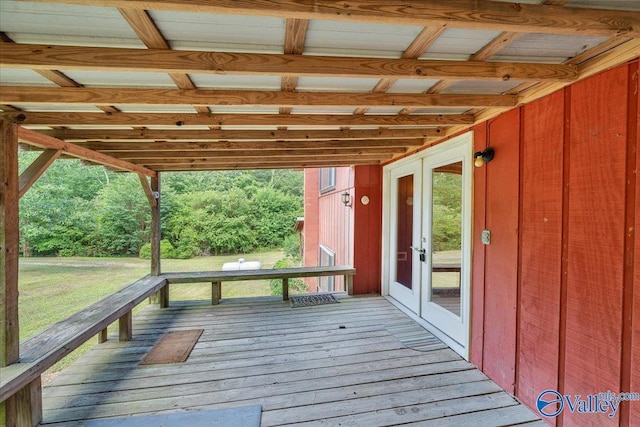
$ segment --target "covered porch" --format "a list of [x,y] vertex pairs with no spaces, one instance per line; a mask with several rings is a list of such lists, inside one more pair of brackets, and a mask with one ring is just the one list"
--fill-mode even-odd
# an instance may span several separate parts
[[[205,302],[174,302],[166,309],[150,304],[133,318],[133,340],[120,343],[114,335],[107,342],[97,346],[43,388],[43,426],[78,426],[99,419],[231,408],[257,404],[262,406],[261,425],[360,425],[365,426],[406,424],[452,426],[473,424],[479,426],[510,425],[545,425],[537,416],[382,297],[350,297],[343,295],[336,304],[294,308],[279,298],[223,299],[220,305],[212,306]],[[167,331],[204,329],[186,363],[138,365],[142,358]],[[377,322],[371,322],[374,311]]]

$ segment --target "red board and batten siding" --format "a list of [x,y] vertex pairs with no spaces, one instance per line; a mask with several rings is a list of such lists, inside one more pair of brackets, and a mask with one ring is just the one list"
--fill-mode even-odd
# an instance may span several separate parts
[[[335,252],[335,265],[353,265],[357,271],[353,284],[354,294],[379,293],[381,284],[381,255],[382,191],[382,168],[378,166],[358,166],[351,168],[336,168],[336,177],[335,188],[322,194],[319,193],[319,169],[305,169],[305,209],[304,242],[304,266],[318,266],[319,256],[319,246],[323,245]],[[342,195],[346,190],[352,195],[352,207],[347,207],[342,202]],[[338,290],[343,284],[343,277],[335,277],[335,284]],[[311,291],[315,292],[316,280],[307,282]],[[361,203],[362,196],[366,196],[370,199],[367,205]]]
[[[564,392],[572,395],[611,390],[620,392],[622,307],[624,252],[625,191],[627,143],[627,67],[621,67],[589,80],[575,84],[571,89],[569,199],[568,216],[568,251],[566,333],[566,352],[564,372]],[[567,414],[563,416],[563,426],[618,425],[618,416],[604,419],[601,415]]]
[[[354,292],[359,294],[380,292],[381,276],[381,264],[377,262],[381,257],[381,246],[382,238],[381,234],[382,220],[382,166],[355,166],[355,181],[353,206],[355,219],[354,228],[354,266],[358,272],[354,279]],[[367,205],[362,204],[361,200],[364,195],[370,200]]]
[[558,355],[562,243],[564,103],[563,93],[559,92],[523,108],[523,132],[521,176],[520,261],[519,329],[517,390],[521,399],[534,403],[541,390],[557,389]]
[[[484,280],[485,262],[485,251],[486,247],[479,238],[473,238],[472,243],[472,278],[471,291],[472,295],[471,316],[471,338],[470,361],[475,364],[478,368],[483,369],[484,310],[484,294],[485,284]],[[473,183],[474,192],[473,203],[473,220],[472,231],[474,236],[478,235],[480,231],[486,228],[486,196],[487,168],[474,168]],[[481,151],[487,147],[487,128],[486,122],[473,127],[474,137],[474,152]]]
[[[635,94],[637,99],[635,116],[636,124],[635,136],[632,131],[632,122],[630,125],[630,140],[636,139],[636,190],[635,211],[635,225],[634,266],[632,278],[633,285],[632,290],[632,298],[633,304],[631,336],[632,334],[630,366],[630,391],[640,392],[640,230],[640,174],[637,169],[640,168],[640,142],[637,141],[640,137],[640,96],[638,96],[638,86],[640,79],[638,71],[638,64],[634,64],[636,65],[632,70],[629,84],[630,88],[630,95]],[[630,419],[635,420],[636,424],[640,425],[640,403],[629,405],[630,409]]]
[[500,116],[488,123],[487,136],[490,146],[495,149],[496,156],[492,162],[487,165],[486,226],[491,232],[491,244],[485,249],[484,330],[483,371],[502,387],[510,392],[514,392],[515,374],[517,280],[519,173],[519,136],[520,109],[514,109]]
[[[558,388],[561,393],[586,395],[610,390],[615,392],[640,391],[640,238],[635,231],[640,225],[640,185],[636,168],[639,163],[637,66],[633,63],[602,73],[523,107],[506,113],[486,124],[488,142],[496,151],[496,158],[486,166],[486,182],[481,171],[474,174],[474,232],[471,360],[506,390],[515,391],[517,397],[534,410],[537,395],[544,390]],[[616,416],[572,414],[567,408],[559,418],[546,420],[563,427],[572,426],[640,425],[640,401],[623,406]],[[477,244],[480,229],[485,227],[492,231],[492,244],[483,248]],[[482,148],[485,136],[482,124],[475,127],[476,149]]]

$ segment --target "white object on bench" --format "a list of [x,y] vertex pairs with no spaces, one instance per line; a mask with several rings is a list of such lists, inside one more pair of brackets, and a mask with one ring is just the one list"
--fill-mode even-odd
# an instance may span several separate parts
[[243,258],[239,258],[237,262],[230,262],[224,263],[222,267],[222,271],[227,271],[248,270],[260,270],[262,267],[262,263],[259,261],[247,261]]

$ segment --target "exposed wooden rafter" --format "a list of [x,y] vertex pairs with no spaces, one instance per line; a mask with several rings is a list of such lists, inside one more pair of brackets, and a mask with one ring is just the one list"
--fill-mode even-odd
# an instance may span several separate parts
[[51,130],[43,130],[39,132],[70,142],[83,141],[154,141],[154,143],[165,141],[198,142],[219,141],[324,141],[339,140],[343,141],[360,140],[366,140],[370,143],[375,140],[408,139],[421,139],[440,136],[444,133],[442,128],[397,129],[329,130],[171,130],[137,129],[128,130],[118,129],[105,130],[87,129],[64,129],[59,128]]
[[[445,31],[446,27],[445,24],[437,27],[425,27],[404,52],[401,57],[403,59],[418,59],[438,37]],[[397,80],[392,78],[385,78],[380,80],[372,90],[373,93],[386,93]],[[355,110],[355,114],[365,114],[368,108],[359,108]]]
[[46,149],[20,174],[19,181],[19,197],[22,197],[28,190],[46,170],[62,153],[62,151],[58,149]]
[[[285,31],[284,54],[301,55],[303,52],[309,22],[308,20],[294,19],[291,18],[286,20]],[[281,78],[281,90],[284,92],[292,92],[296,89],[298,78],[293,76],[286,76]],[[287,114],[291,113],[291,107],[281,107],[279,111],[282,114]]]
[[58,88],[23,86],[3,86],[0,92],[0,103],[32,104],[87,105],[100,104],[108,101],[115,105],[171,105],[274,106],[295,107],[316,106],[338,107],[349,106],[358,107],[362,106],[433,107],[512,107],[516,105],[516,97],[512,95],[481,95],[459,94],[441,95],[365,93],[297,92],[210,90],[194,89],[186,90],[164,89],[102,88]]
[[140,173],[146,176],[154,177],[156,174],[153,170],[137,165],[82,147],[62,141],[57,139],[34,131],[19,127],[18,132],[18,140],[44,149],[58,150],[67,155],[100,164],[114,167],[122,170]]
[[226,151],[279,150],[302,150],[323,148],[328,150],[345,149],[357,150],[383,148],[393,149],[419,146],[423,144],[423,139],[375,140],[370,140],[316,141],[312,140],[308,141],[236,141],[214,142],[81,142],[76,144],[86,148],[106,153],[117,152],[135,152],[139,153],[154,152],[196,152],[209,151],[213,152]]
[[425,0],[409,2],[405,0],[387,0],[383,2],[368,0],[354,0],[347,2],[339,2],[328,0],[243,0],[225,1],[177,0],[151,1],[147,0],[39,0],[37,1],[139,9],[239,14],[244,15],[259,15],[303,19],[319,19],[427,26],[438,24],[445,24],[451,27],[479,29],[486,28],[503,31],[614,36],[625,35],[632,37],[640,37],[640,12],[592,9],[568,8],[558,6],[471,0]]
[[5,120],[24,125],[65,126],[80,125],[123,126],[180,126],[200,125],[209,126],[213,125],[224,126],[322,126],[335,127],[354,126],[430,126],[469,125],[474,122],[474,116],[457,114],[445,115],[428,114],[412,115],[342,115],[296,114],[285,115],[273,114],[183,114],[161,113],[89,113],[29,112],[14,112],[0,113],[0,118]]
[[571,65],[532,63],[461,61],[402,59],[386,59],[376,58],[233,53],[229,52],[179,51],[153,49],[145,50],[137,49],[20,44],[5,44],[0,62],[0,66],[10,68],[92,70],[129,72],[134,71],[151,72],[259,75],[345,77],[362,77],[435,79],[553,81],[575,82],[578,70]]
[[[120,9],[119,11],[146,46],[151,49],[159,49],[170,50],[171,47],[147,12],[148,11],[137,9]],[[191,79],[187,74],[175,73],[169,73],[169,75],[179,89],[194,89],[196,88]],[[209,109],[203,106],[196,106],[195,110],[200,113],[208,113]]]

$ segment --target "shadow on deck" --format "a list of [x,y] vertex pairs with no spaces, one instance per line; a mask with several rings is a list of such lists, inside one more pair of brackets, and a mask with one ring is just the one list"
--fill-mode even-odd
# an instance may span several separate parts
[[[262,405],[262,426],[293,425],[356,425],[369,426],[402,424],[432,426],[546,425],[483,374],[423,329],[382,297],[344,298],[339,303],[312,307],[290,308],[289,303],[273,298],[225,300],[218,306],[176,302],[164,310],[150,305],[134,317],[134,341],[120,342],[114,339],[94,348],[44,388],[44,425],[77,426],[97,418],[228,408],[254,404]],[[166,331],[201,328],[204,332],[187,361],[179,364],[138,366],[138,362]]]

